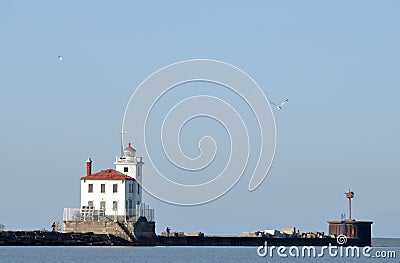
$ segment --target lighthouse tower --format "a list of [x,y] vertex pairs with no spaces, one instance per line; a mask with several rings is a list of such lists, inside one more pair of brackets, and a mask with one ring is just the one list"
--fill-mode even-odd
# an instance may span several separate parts
[[141,187],[142,177],[142,165],[144,164],[142,161],[142,157],[136,157],[136,150],[131,146],[130,142],[127,147],[123,151],[123,155],[119,157],[117,156],[114,163],[117,171],[126,175],[134,179],[133,187],[132,192],[135,193],[135,197],[134,201],[136,205],[140,205],[142,202],[142,191]]

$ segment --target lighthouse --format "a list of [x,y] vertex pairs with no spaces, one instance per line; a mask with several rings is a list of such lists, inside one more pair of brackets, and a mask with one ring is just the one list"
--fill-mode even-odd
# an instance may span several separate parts
[[92,161],[90,157],[86,162],[86,176],[81,178],[81,209],[83,209],[83,214],[91,215],[96,214],[100,216],[112,217],[126,220],[138,216],[139,211],[142,206],[142,191],[141,187],[142,177],[142,157],[137,157],[135,149],[129,144],[123,151],[122,156],[117,156],[115,162],[115,169],[107,169],[96,173],[92,173]]
[[142,157],[137,157],[135,151],[130,142],[126,148],[122,147],[121,156],[117,156],[114,163],[116,169],[108,169],[93,173],[92,159],[88,158],[86,162],[86,175],[80,178],[81,191],[80,208],[64,208],[63,221],[63,232],[84,233],[91,232],[97,234],[109,234],[117,236],[131,242],[140,242],[143,244],[155,244],[157,237],[155,231],[154,210],[142,202],[142,168],[143,164]]

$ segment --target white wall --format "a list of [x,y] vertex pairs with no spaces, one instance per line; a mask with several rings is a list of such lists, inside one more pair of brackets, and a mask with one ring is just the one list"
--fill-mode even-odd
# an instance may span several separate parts
[[[125,215],[125,202],[130,199],[134,203],[133,210],[136,206],[136,192],[135,194],[136,187],[134,187],[134,193],[129,193],[129,184],[137,184],[132,180],[81,180],[81,206],[87,206],[89,201],[93,201],[93,205],[96,209],[100,209],[100,202],[105,200],[106,204],[105,211],[106,215],[115,215],[115,211],[113,209],[113,201],[117,201],[118,203],[117,215]],[[117,193],[113,193],[113,183],[118,185]],[[88,192],[89,184],[93,184],[93,192],[91,193]],[[105,184],[105,193],[101,193],[101,184]]]
[[[120,172],[133,178],[136,179],[136,169],[137,171],[136,164],[136,158],[134,157],[125,157],[125,159],[124,159],[117,157],[116,160],[116,162],[114,162],[116,169],[116,171]],[[124,167],[128,167],[128,172],[124,172]]]
[[[117,171],[129,176],[135,179],[135,192],[134,190],[135,195],[134,199],[135,201],[135,205],[142,202],[142,188],[138,182],[141,183],[142,181],[142,169],[143,165],[142,158],[140,157],[125,156],[124,158],[116,157],[116,162],[114,163]],[[124,172],[124,167],[128,167],[128,172]],[[140,188],[139,192],[138,193],[137,189]]]

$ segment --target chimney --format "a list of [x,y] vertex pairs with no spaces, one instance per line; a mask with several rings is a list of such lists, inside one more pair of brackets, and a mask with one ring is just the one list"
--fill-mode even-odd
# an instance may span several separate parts
[[86,162],[86,174],[87,176],[91,175],[92,171],[91,173],[92,169],[92,161],[90,157],[89,157],[87,161]]

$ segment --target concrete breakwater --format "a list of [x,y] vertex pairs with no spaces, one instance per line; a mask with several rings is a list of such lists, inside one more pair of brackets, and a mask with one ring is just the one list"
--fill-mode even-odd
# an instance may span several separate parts
[[[277,238],[255,237],[231,236],[196,236],[174,237],[157,236],[149,242],[149,239],[142,242],[139,240],[130,241],[120,237],[108,234],[95,234],[91,232],[87,233],[66,233],[43,231],[2,231],[0,234],[0,246],[263,246],[267,241],[269,246],[319,246],[338,245],[335,238]],[[363,240],[350,238],[344,246],[364,246],[371,244]]]
[[80,233],[65,233],[45,231],[0,231],[0,246],[128,246],[134,244],[120,237],[112,235],[106,234]]
[[[160,246],[263,246],[267,242],[271,246],[335,246],[339,245],[336,239],[328,237],[324,238],[282,238],[260,237],[227,236],[192,236],[172,237],[158,236],[157,245]],[[370,242],[356,238],[349,238],[345,244],[339,244],[343,246],[371,246]]]

